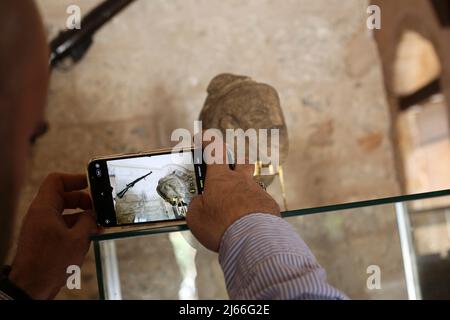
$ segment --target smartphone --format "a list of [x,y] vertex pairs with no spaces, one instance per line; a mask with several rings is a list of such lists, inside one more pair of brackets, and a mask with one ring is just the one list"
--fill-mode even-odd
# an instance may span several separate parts
[[202,193],[206,174],[206,166],[202,161],[202,152],[193,147],[180,150],[168,149],[145,153],[132,154],[95,158],[89,161],[87,172],[90,190],[98,225],[106,228],[137,225],[152,224],[160,226],[176,225],[185,223],[185,218],[189,204],[194,197]]

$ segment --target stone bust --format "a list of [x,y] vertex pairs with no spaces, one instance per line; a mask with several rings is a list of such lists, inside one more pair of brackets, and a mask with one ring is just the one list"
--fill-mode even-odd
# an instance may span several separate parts
[[[287,130],[277,91],[271,86],[263,83],[259,83],[246,76],[235,75],[231,74],[220,74],[211,81],[207,89],[208,94],[199,118],[203,123],[203,129],[213,128],[221,130],[225,136],[225,129],[242,129],[245,131],[250,128],[257,129],[279,129],[279,138],[280,164],[282,164],[287,157],[288,151],[288,137]],[[273,176],[263,176],[258,179],[263,181],[268,185],[273,180]]]
[[180,170],[175,170],[159,180],[156,190],[159,195],[167,202],[171,204],[172,206],[176,206],[181,204],[185,205],[189,204],[192,199],[197,193],[195,186],[194,173],[192,172],[183,172]]

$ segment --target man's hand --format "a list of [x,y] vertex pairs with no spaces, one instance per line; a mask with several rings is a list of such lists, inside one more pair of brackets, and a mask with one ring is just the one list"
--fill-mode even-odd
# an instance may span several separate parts
[[[44,181],[30,207],[24,221],[19,240],[16,256],[13,262],[10,280],[35,299],[49,299],[54,298],[66,281],[68,275],[66,271],[68,266],[73,265],[81,266],[90,245],[90,236],[98,231],[92,211],[91,199],[88,194],[82,191],[88,185],[84,175],[50,174]],[[64,209],[78,209],[85,210],[77,214],[63,215]]]
[[[208,165],[204,190],[203,194],[194,198],[190,204],[186,218],[188,226],[196,238],[208,249],[218,252],[221,239],[227,228],[243,216],[254,213],[265,213],[280,216],[280,208],[273,198],[256,183],[253,179],[254,165],[246,164],[236,165],[234,170],[230,169],[229,164],[224,164],[218,164]],[[226,150],[222,153],[226,156]]]

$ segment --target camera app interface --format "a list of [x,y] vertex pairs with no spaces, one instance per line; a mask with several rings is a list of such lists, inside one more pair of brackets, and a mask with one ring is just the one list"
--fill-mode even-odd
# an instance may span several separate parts
[[193,156],[191,152],[183,152],[178,154],[165,154],[107,161],[107,165],[116,217],[118,225],[180,219],[185,218],[189,203],[198,193],[193,162]]

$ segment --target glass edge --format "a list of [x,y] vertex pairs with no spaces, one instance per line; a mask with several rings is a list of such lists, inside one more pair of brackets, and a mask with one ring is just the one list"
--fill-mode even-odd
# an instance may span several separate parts
[[100,245],[98,240],[93,240],[94,253],[96,264],[95,262],[96,268],[96,270],[97,284],[99,296],[99,300],[105,300],[105,296],[103,278],[102,262],[101,255]]
[[147,235],[156,234],[176,232],[184,231],[189,230],[187,225],[180,225],[176,226],[164,227],[154,228],[150,228],[137,230],[123,231],[112,233],[103,234],[91,236],[91,241],[101,241],[119,239],[123,238],[143,236]]
[[[334,211],[339,211],[358,208],[403,202],[406,202],[437,197],[450,196],[450,189],[446,189],[444,190],[414,194],[390,197],[381,198],[331,205],[299,209],[282,212],[281,217],[286,218],[300,216],[323,213]],[[161,227],[136,230],[124,231],[113,233],[96,235],[91,237],[94,242],[133,237],[146,236],[146,235],[176,232],[189,230],[187,225],[178,225],[180,226]]]
[[339,211],[358,208],[381,205],[398,203],[399,202],[408,202],[417,200],[435,198],[439,197],[450,196],[450,189],[443,190],[423,193],[390,197],[359,201],[340,204],[315,207],[300,209],[293,210],[284,212],[281,214],[283,218],[307,215],[311,214],[322,213],[333,211]]

